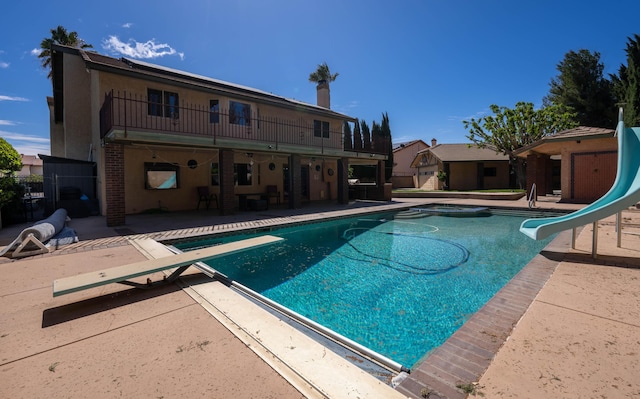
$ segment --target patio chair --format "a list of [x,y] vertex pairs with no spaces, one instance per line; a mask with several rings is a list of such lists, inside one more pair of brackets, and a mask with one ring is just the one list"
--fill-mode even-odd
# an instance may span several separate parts
[[215,202],[215,207],[218,208],[218,201],[216,193],[210,193],[209,186],[198,186],[197,191],[199,199],[198,198],[197,210],[199,210],[200,204],[204,202],[207,210],[208,210],[212,202]]
[[277,205],[280,205],[280,193],[276,185],[267,185],[267,200],[270,204],[270,199],[275,197],[277,201]]

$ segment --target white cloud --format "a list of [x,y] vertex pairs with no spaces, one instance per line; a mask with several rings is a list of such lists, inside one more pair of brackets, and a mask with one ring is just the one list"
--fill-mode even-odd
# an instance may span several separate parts
[[5,126],[14,126],[18,123],[12,122],[14,121],[4,120],[0,120],[0,126],[4,125]]
[[36,155],[41,154],[46,155],[50,155],[50,145],[31,145],[11,144],[14,148],[19,154],[28,155]]
[[20,97],[13,97],[4,95],[0,95],[0,101],[29,101],[28,99]]
[[10,143],[19,154],[32,155],[42,154],[49,155],[50,153],[50,140],[47,138],[40,137],[17,133],[8,132],[4,131],[0,131],[0,135]]
[[0,68],[4,68],[2,69],[8,68],[10,64],[6,62],[0,61]]
[[117,36],[111,35],[108,39],[103,41],[103,48],[106,50],[134,58],[143,59],[152,59],[169,55],[178,55],[182,59],[184,59],[184,53],[178,52],[169,45],[164,43],[160,44],[156,43],[154,38],[146,42],[138,42],[132,39],[125,43],[119,40]]
[[43,50],[39,48],[35,48],[30,51],[30,54],[37,57],[38,56],[39,56],[42,51]]
[[124,28],[131,28],[133,25],[133,23],[130,23],[128,22],[124,24],[121,26]]
[[35,143],[42,144],[50,142],[49,138],[39,137],[25,134],[9,132],[0,130],[0,135],[8,141],[17,141],[31,143]]

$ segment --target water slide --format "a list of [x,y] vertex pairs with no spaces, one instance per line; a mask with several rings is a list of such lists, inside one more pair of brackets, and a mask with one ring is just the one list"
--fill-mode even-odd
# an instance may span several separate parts
[[640,201],[640,127],[625,128],[620,115],[620,120],[616,129],[618,140],[618,157],[616,178],[610,190],[603,196],[584,208],[572,213],[557,217],[530,219],[524,221],[520,227],[520,231],[529,237],[536,240],[543,239],[555,233],[592,223],[620,212]]

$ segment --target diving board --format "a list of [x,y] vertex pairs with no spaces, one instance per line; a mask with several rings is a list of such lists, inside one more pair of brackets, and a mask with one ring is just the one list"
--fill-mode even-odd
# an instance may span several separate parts
[[640,127],[625,128],[622,119],[622,114],[620,111],[620,119],[616,130],[618,138],[618,157],[616,178],[610,190],[602,197],[584,208],[572,213],[558,217],[529,219],[522,222],[520,229],[522,233],[535,240],[543,239],[555,233],[592,223],[620,212],[640,201]]
[[143,288],[152,285],[149,281],[148,285],[127,281],[132,278],[151,274],[169,269],[177,268],[172,274],[160,283],[171,282],[178,278],[189,266],[196,262],[209,260],[276,243],[284,240],[283,238],[267,235],[238,241],[155,259],[151,259],[130,264],[58,279],[53,282],[53,297],[72,293],[112,283],[118,283]]

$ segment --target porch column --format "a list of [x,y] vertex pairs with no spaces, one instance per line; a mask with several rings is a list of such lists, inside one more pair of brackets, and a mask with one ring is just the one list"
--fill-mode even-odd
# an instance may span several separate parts
[[378,174],[377,178],[378,192],[377,200],[391,201],[392,197],[392,183],[386,183],[386,161],[380,160],[378,163]]
[[235,207],[235,202],[234,171],[234,153],[232,150],[224,149],[220,149],[219,152],[220,184],[219,207],[221,215],[229,215],[234,213]]
[[106,191],[105,196],[106,204],[103,205],[106,207],[106,223],[109,227],[125,225],[125,182],[124,173],[125,169],[124,162],[124,145],[115,143],[106,143],[104,148],[105,180]]
[[301,156],[298,154],[292,154],[289,158],[289,188],[288,205],[290,209],[301,208],[302,200],[301,160]]
[[347,205],[349,202],[348,172],[349,158],[342,158],[337,161],[337,196],[338,204],[342,204]]

